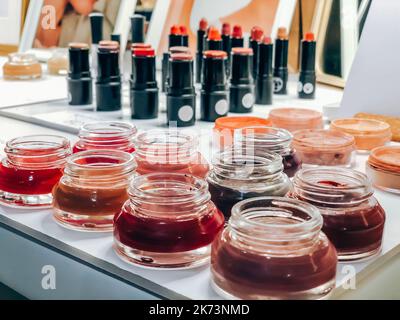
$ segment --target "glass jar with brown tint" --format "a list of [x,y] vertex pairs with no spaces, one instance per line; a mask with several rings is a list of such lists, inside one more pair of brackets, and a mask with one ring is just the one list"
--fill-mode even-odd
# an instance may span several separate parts
[[41,78],[42,74],[42,68],[39,62],[36,57],[32,54],[22,53],[13,53],[8,56],[8,61],[4,64],[3,69],[3,76],[5,80],[29,80]]
[[54,216],[57,222],[66,227],[72,229],[84,231],[111,231],[113,226],[113,220],[115,215],[120,212],[123,205],[128,198],[127,188],[134,175],[136,167],[133,155],[122,151],[112,150],[90,150],[73,154],[68,160],[63,176],[60,181],[53,189],[53,196]]
[[232,214],[227,226],[221,234],[213,243],[211,259],[212,285],[221,296],[230,299],[317,299],[325,297],[335,286],[337,261],[337,256],[335,248],[321,230],[323,219],[317,208],[309,204],[293,199],[274,197],[260,197],[250,199],[240,202],[233,207]]

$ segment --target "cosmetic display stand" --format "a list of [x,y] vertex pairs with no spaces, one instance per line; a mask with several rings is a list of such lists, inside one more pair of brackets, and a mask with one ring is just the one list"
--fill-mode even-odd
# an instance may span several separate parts
[[[61,227],[53,220],[51,209],[39,210],[16,209],[0,206],[0,281],[30,299],[220,299],[210,285],[210,273],[208,265],[186,270],[151,270],[129,264],[118,257],[113,250],[113,238],[111,233],[100,233],[78,232]],[[400,242],[398,205],[399,197],[382,191],[377,191],[376,196],[386,211],[387,217],[382,254],[362,262],[339,264],[337,281],[338,287],[333,294],[333,298],[364,298],[367,291],[369,298],[390,298],[399,297],[397,292],[400,269],[393,266],[400,263],[398,255]],[[39,133],[44,134],[60,134],[76,141],[75,134],[57,131],[58,124],[39,126],[35,124],[20,121],[0,116],[0,125],[2,132],[0,139],[0,149],[3,149],[5,141],[16,136]],[[274,106],[301,106],[321,110],[321,105],[337,102],[341,97],[341,90],[320,86],[317,93],[317,100],[299,100],[294,96],[276,97]],[[210,158],[209,140],[212,135],[213,124],[198,121],[192,129],[203,132],[200,137],[203,154]],[[58,102],[24,106],[26,116],[32,115],[29,110],[47,110],[52,106],[76,114],[80,112],[67,107]],[[161,112],[158,120],[133,121],[140,130],[162,126],[165,120],[165,113]],[[342,290],[341,283],[348,281],[349,270],[356,273],[356,290]],[[271,107],[256,106],[253,115],[266,117]],[[364,171],[365,161],[368,156],[359,154],[357,158],[357,170]],[[290,93],[295,93],[296,82],[292,81],[289,86]],[[7,117],[13,117],[11,108],[1,110],[3,116],[8,109]],[[50,121],[61,123],[63,119],[57,119],[53,116]],[[69,123],[69,129],[77,125]],[[388,284],[388,279],[394,280]]]

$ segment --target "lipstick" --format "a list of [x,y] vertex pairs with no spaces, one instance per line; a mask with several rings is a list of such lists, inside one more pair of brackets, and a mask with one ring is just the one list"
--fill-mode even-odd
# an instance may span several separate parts
[[170,47],[168,52],[167,52],[163,54],[162,67],[162,92],[165,92],[168,85],[168,81],[169,67],[168,68],[170,55],[174,53],[186,53],[190,54],[190,50],[188,47],[180,46],[176,46],[174,47]]
[[259,57],[255,83],[256,87],[255,89],[256,93],[256,104],[265,105],[271,105],[273,97],[273,70],[272,66],[273,56],[273,48],[272,39],[269,37],[264,37],[263,41],[258,45],[258,53]]
[[231,26],[230,24],[225,22],[222,26],[222,33],[221,31],[222,37],[222,50],[226,52],[227,54],[226,67],[225,67],[227,78],[229,78],[230,74],[230,64],[231,58],[230,58],[232,46],[231,41],[232,41],[231,36]]
[[233,29],[232,36],[231,44],[232,48],[239,47],[244,47],[244,41],[242,27],[239,25],[234,25]]
[[180,28],[180,32],[182,37],[182,41],[181,45],[184,46],[188,47],[189,45],[189,39],[188,32],[186,26],[182,25],[178,28]]
[[170,55],[169,64],[169,72],[167,92],[167,117],[168,123],[176,123],[177,127],[185,127],[195,125],[196,105],[196,97],[193,79],[193,59],[191,55],[186,53],[175,53]]
[[132,63],[132,72],[130,82],[130,99],[131,115],[133,119],[153,119],[158,117],[158,90],[156,78],[156,65],[155,50],[151,48],[133,48]]
[[299,79],[298,88],[298,92],[299,98],[308,99],[315,99],[316,77],[315,67],[316,57],[316,42],[315,37],[313,33],[307,33],[301,43],[301,62]]
[[251,61],[253,57],[253,50],[250,48],[241,48],[237,47],[232,49],[232,64],[230,84],[230,112],[239,113],[251,113],[254,105],[254,83],[251,74]]
[[92,45],[91,49],[92,71],[95,77],[96,74],[97,68],[97,51],[99,42],[103,39],[103,25],[104,15],[101,13],[99,13],[95,12],[97,13],[92,13],[89,15],[91,28]]
[[222,44],[222,38],[220,33],[219,30],[214,27],[210,27],[208,31],[208,35],[206,43],[207,50],[221,50],[223,49]]
[[289,43],[287,29],[281,26],[278,30],[277,38],[275,42],[275,62],[273,75],[274,77],[274,93],[282,95],[287,94],[288,69],[288,51]]
[[68,87],[69,105],[87,105],[92,104],[93,97],[92,90],[92,79],[90,70],[89,55],[89,46],[84,43],[70,43],[69,46],[69,70],[67,80]]
[[249,45],[253,50],[253,58],[252,73],[253,79],[257,79],[256,78],[258,67],[258,61],[259,57],[258,56],[258,52],[259,44],[262,42],[263,38],[263,31],[260,27],[256,26],[254,26],[251,30]]
[[226,80],[226,73],[225,68],[227,57],[227,53],[224,51],[209,50],[211,51],[205,51],[203,57],[203,68],[202,85],[200,101],[201,101],[201,120],[206,121],[213,122],[220,117],[226,116],[229,110],[227,85]]
[[203,56],[203,52],[205,48],[205,38],[207,33],[208,23],[206,19],[202,18],[199,23],[199,28],[197,32],[197,42],[196,63],[196,83],[200,83],[201,82],[202,62]]
[[145,42],[145,17],[142,15],[138,14],[134,14],[131,18],[131,42],[134,43],[141,43]]
[[175,25],[171,26],[170,31],[168,38],[168,51],[163,53],[162,64],[162,78],[161,91],[164,92],[166,91],[166,85],[168,73],[168,66],[170,54],[170,51],[169,53],[171,47],[181,47],[182,45],[182,36],[180,27],[178,25]]
[[169,40],[168,44],[169,42],[168,48],[174,47],[177,46],[182,46],[183,42],[182,38],[183,39],[180,26],[176,25],[173,25],[170,29]]
[[98,66],[96,84],[96,111],[116,111],[121,110],[122,106],[121,85],[121,78],[119,64],[119,46],[118,42],[112,41],[100,41],[97,53],[98,61]]

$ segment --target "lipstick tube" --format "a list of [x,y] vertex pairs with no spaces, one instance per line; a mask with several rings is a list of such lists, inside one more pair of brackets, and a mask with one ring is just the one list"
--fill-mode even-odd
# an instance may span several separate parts
[[207,32],[208,23],[206,19],[204,18],[200,20],[199,24],[199,28],[197,32],[197,42],[196,63],[196,67],[195,71],[196,77],[196,83],[200,83],[201,82],[202,62],[203,56],[203,52],[205,48],[205,39]]
[[227,55],[225,51],[205,51],[203,57],[203,68],[202,85],[200,101],[201,103],[201,120],[205,121],[214,122],[217,118],[222,117],[227,115],[229,110],[228,97],[228,92],[227,88],[225,66],[227,58]]
[[277,38],[275,42],[275,62],[273,75],[274,77],[274,93],[281,95],[287,94],[288,69],[288,51],[289,43],[288,36],[286,28],[282,27],[283,28],[279,28]]
[[254,95],[254,82],[251,73],[251,60],[253,57],[253,50],[250,48],[237,48],[232,48],[232,66],[230,84],[230,112],[239,113],[248,113],[252,112],[255,98]]
[[91,62],[92,68],[92,72],[94,76],[96,76],[97,68],[97,51],[99,43],[103,38],[103,25],[104,15],[101,13],[94,12],[89,15],[91,28],[92,43],[91,52],[92,58],[91,56],[92,64]]
[[222,44],[222,38],[220,33],[219,30],[214,27],[210,27],[208,33],[207,42],[206,40],[207,46],[206,44],[207,50],[221,50],[223,49]]
[[184,46],[188,47],[189,45],[189,37],[188,32],[186,26],[182,25],[178,28],[180,28],[180,32],[182,37],[181,41],[182,41],[181,45]]
[[67,80],[68,87],[69,105],[87,105],[92,104],[93,99],[92,86],[92,79],[90,70],[89,55],[89,46],[84,43],[70,43],[69,46],[69,70]]
[[244,47],[244,41],[242,27],[239,25],[235,25],[233,28],[231,43],[232,48],[239,47]]
[[313,33],[307,33],[304,39],[301,44],[301,62],[299,79],[298,86],[298,92],[299,98],[306,99],[315,99],[316,77],[315,67],[316,57],[316,44],[315,37]]
[[131,18],[131,42],[134,43],[144,43],[145,41],[145,17],[142,15],[138,14],[134,14]]
[[272,41],[270,37],[265,37],[262,43],[258,47],[258,53],[259,57],[258,62],[258,66],[256,74],[255,88],[256,94],[256,104],[265,105],[271,105],[273,98],[273,70],[272,66],[273,56],[273,46]]
[[191,55],[186,53],[173,53],[169,60],[169,74],[167,92],[167,117],[168,123],[174,122],[179,127],[185,127],[195,125],[196,105],[196,96],[193,81],[193,60]]
[[96,99],[97,111],[116,111],[121,110],[122,106],[121,85],[121,78],[119,64],[119,44],[114,41],[100,41],[98,51],[98,66],[96,84]]
[[256,79],[258,67],[258,61],[259,57],[258,53],[259,45],[262,42],[263,38],[263,31],[260,27],[256,26],[251,29],[251,34],[249,43],[249,47],[253,49],[252,71],[253,80],[254,79]]
[[163,53],[162,64],[162,77],[161,90],[162,92],[166,92],[166,86],[168,75],[168,63],[170,56],[170,52],[169,52],[172,47],[181,47],[183,42],[180,27],[177,25],[173,25],[170,29],[170,33],[168,39],[168,51]]
[[132,63],[132,72],[130,82],[130,99],[131,115],[133,119],[153,119],[158,117],[158,90],[156,78],[156,61],[154,49],[148,48],[138,48],[133,50]]
[[186,53],[190,54],[190,51],[188,47],[181,46],[177,46],[175,47],[171,47],[168,52],[163,54],[162,67],[162,92],[166,92],[166,88],[168,87],[169,67],[168,68],[170,55],[176,53]]
[[225,67],[227,78],[231,77],[230,76],[230,66],[231,56],[230,58],[232,46],[231,41],[232,43],[231,34],[231,27],[229,23],[223,23],[222,30],[221,35],[222,33],[222,50],[226,52],[227,54],[226,66]]

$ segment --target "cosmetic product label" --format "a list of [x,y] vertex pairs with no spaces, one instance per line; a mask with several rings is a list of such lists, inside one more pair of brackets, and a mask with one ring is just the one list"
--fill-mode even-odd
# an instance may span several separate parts
[[223,100],[219,100],[215,105],[215,112],[219,115],[225,115],[229,110],[229,105],[227,100],[225,99],[221,99]]
[[309,94],[313,93],[314,91],[314,85],[311,83],[306,83],[305,85],[304,83],[303,89],[304,93]]
[[283,88],[284,84],[283,80],[280,78],[276,77],[273,79],[274,85],[274,90],[275,94],[276,92],[280,92]]
[[185,105],[180,108],[178,112],[178,116],[181,121],[187,122],[191,120],[192,120],[193,116],[194,116],[194,112],[192,107],[188,105]]
[[242,105],[247,109],[249,109],[253,107],[254,103],[254,95],[252,93],[248,93],[244,95],[242,99]]

